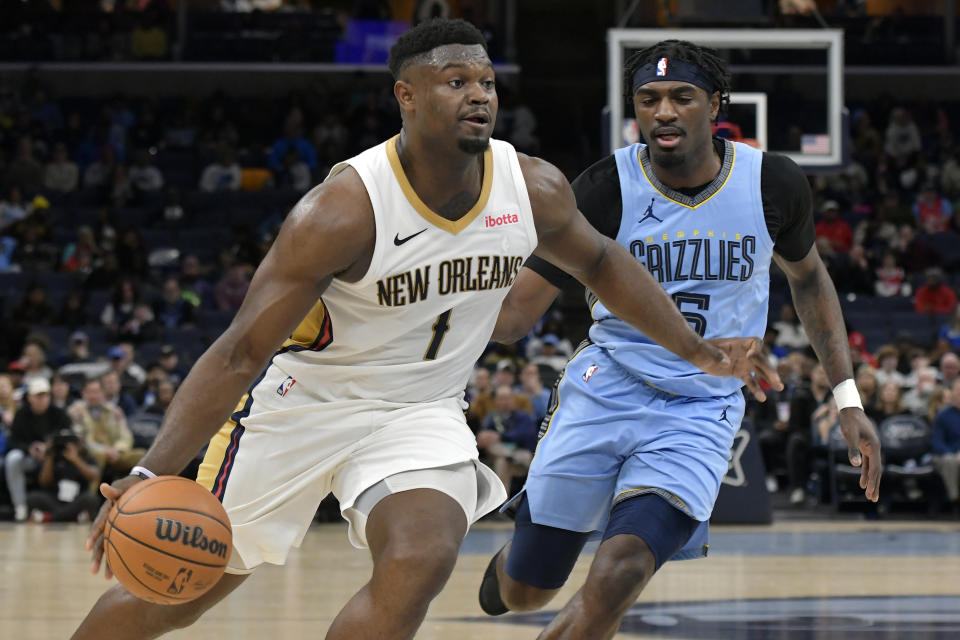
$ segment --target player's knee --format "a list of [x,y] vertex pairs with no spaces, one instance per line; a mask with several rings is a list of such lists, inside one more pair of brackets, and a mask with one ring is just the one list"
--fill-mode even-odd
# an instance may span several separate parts
[[453,541],[427,537],[422,540],[391,543],[384,551],[380,560],[381,567],[389,573],[403,572],[405,579],[405,583],[411,585],[412,589],[410,595],[414,597],[433,596],[437,594],[446,582],[454,568],[460,546]]
[[553,598],[560,589],[543,589],[513,580],[508,577],[502,581],[500,586],[501,598],[506,606],[513,612],[524,612],[537,610],[546,606]]
[[591,577],[584,592],[584,598],[603,609],[615,610],[635,599],[644,586],[656,571],[656,560],[654,555],[646,544],[638,538],[630,536],[631,540],[626,540],[612,553],[598,554],[591,569]]

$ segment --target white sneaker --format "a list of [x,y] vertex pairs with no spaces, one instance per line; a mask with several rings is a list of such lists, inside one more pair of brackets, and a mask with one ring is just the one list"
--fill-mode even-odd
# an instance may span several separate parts
[[805,491],[801,488],[795,488],[790,495],[790,503],[795,505],[803,503],[805,499]]
[[770,475],[766,477],[766,487],[769,493],[775,493],[779,490],[778,482],[775,476]]
[[16,505],[15,508],[15,516],[14,514],[15,521],[20,522],[27,520],[29,514],[27,505]]

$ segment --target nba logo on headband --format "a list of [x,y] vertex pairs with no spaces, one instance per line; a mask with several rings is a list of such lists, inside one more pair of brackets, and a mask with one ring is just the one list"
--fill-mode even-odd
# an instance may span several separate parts
[[667,58],[662,56],[657,63],[657,67],[656,76],[661,77],[666,76],[667,70]]

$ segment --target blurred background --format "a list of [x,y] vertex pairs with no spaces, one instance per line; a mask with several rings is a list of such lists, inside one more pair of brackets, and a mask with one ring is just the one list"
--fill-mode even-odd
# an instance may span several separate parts
[[[960,149],[960,81],[955,0],[617,0],[590,2],[567,0],[0,0],[0,451],[25,446],[10,437],[17,414],[32,410],[30,398],[47,392],[92,453],[109,446],[133,453],[150,445],[173,393],[195,359],[228,325],[288,209],[336,163],[395,134],[400,123],[385,62],[391,44],[409,26],[434,16],[463,17],[484,31],[497,72],[500,110],[495,136],[557,164],[570,179],[634,134],[626,104],[610,104],[620,91],[612,51],[632,47],[611,35],[613,29],[719,30],[736,38],[717,46],[730,63],[738,98],[716,134],[792,155],[807,171],[815,196],[818,246],[841,295],[863,404],[884,433],[889,469],[880,506],[862,503],[826,404],[829,386],[797,321],[783,274],[773,274],[766,348],[789,386],[764,405],[749,405],[746,432],[755,455],[752,486],[769,505],[734,521],[769,521],[772,517],[825,516],[955,518],[959,491],[955,460],[960,459],[960,318],[955,291],[960,283]],[[515,345],[490,345],[467,392],[473,429],[502,428],[519,413],[542,419],[553,380],[588,325],[582,291],[570,288],[532,334]],[[774,47],[736,40],[745,28],[786,42]],[[22,519],[10,503],[8,491],[0,487],[0,518]],[[111,417],[104,436],[90,426],[103,407]],[[98,460],[106,475],[124,473],[123,462]],[[824,46],[803,46],[806,37],[835,39]],[[729,490],[743,488],[732,464]],[[522,464],[508,481],[522,482]],[[325,505],[318,517],[339,517]]]

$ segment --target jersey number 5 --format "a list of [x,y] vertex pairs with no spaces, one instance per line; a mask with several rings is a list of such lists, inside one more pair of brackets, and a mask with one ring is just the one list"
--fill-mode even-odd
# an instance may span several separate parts
[[694,305],[696,309],[705,311],[709,309],[710,296],[706,295],[687,292],[679,292],[672,295],[674,301],[680,311],[682,316],[690,323],[693,329],[702,337],[705,335],[707,323],[706,317],[699,313],[684,310],[684,305]]
[[432,327],[433,332],[432,337],[423,359],[426,360],[435,360],[439,349],[443,340],[444,336],[450,327],[449,320],[452,309],[444,312],[439,315]]

